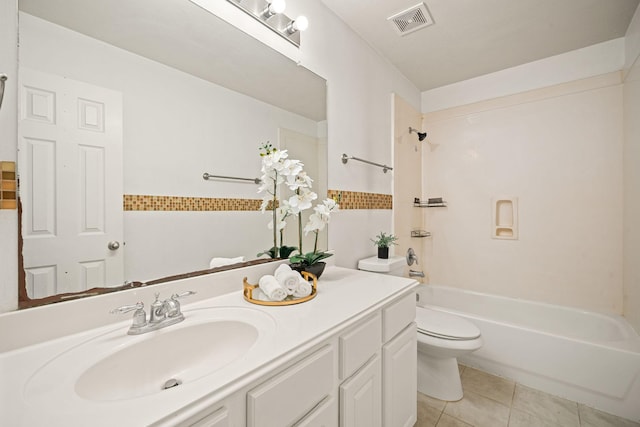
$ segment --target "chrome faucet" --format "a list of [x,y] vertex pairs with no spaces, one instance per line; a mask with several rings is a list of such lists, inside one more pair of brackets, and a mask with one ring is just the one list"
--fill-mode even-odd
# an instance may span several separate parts
[[424,278],[425,276],[424,272],[410,269],[409,272],[409,277],[417,277]]
[[196,294],[196,291],[189,291],[179,294],[173,294],[170,298],[163,301],[159,301],[159,293],[156,293],[154,302],[150,305],[149,321],[147,318],[142,301],[132,305],[124,306],[111,310],[111,314],[122,314],[134,311],[132,324],[127,333],[130,335],[137,335],[160,329],[180,322],[184,320],[184,316],[181,310],[180,303],[177,299]]

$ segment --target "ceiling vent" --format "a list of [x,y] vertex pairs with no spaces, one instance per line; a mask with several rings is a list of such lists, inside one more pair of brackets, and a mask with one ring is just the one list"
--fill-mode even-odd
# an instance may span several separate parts
[[398,33],[403,36],[410,33],[434,24],[434,22],[425,4],[423,2],[392,16],[387,19]]

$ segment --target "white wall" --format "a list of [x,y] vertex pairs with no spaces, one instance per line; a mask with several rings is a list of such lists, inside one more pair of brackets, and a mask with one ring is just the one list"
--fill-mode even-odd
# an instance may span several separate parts
[[[0,0],[0,72],[8,75],[5,88],[4,99],[0,113],[0,161],[16,161],[17,117],[16,101],[17,85],[17,2],[12,0]],[[17,283],[17,241],[18,237],[17,210],[0,210],[0,312],[16,309],[18,296]]]
[[[302,0],[294,2],[289,2],[287,12],[294,16],[302,12],[310,18],[310,28],[302,34],[301,64],[327,79],[328,83],[328,109],[329,137],[328,158],[329,188],[344,190],[392,194],[394,171],[384,174],[381,169],[353,161],[343,165],[340,159],[343,153],[384,164],[392,165],[393,115],[391,94],[395,92],[418,111],[420,104],[420,93],[406,78],[375,52],[358,36],[320,2],[315,0]],[[336,263],[341,266],[355,268],[359,259],[374,255],[376,250],[369,239],[382,231],[392,231],[392,210],[356,211],[335,214],[329,227],[329,244],[336,252]]]
[[623,155],[624,161],[624,195],[625,199],[624,212],[624,315],[640,334],[640,266],[638,262],[640,256],[640,204],[640,150],[640,86],[640,6],[634,16],[626,35],[626,78],[624,84],[624,134],[625,138]]

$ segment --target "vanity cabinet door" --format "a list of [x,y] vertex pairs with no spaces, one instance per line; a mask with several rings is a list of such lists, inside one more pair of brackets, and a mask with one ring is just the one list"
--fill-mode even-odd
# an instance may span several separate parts
[[[382,423],[381,398],[381,363],[379,355],[375,355],[363,368],[346,381],[340,387],[340,427],[381,427]],[[412,399],[415,400],[415,394]]]
[[384,386],[383,395],[383,411],[384,425],[391,427],[412,427],[417,419],[417,404],[416,400],[417,386],[417,338],[416,324],[412,323],[403,331],[383,346],[383,382]]

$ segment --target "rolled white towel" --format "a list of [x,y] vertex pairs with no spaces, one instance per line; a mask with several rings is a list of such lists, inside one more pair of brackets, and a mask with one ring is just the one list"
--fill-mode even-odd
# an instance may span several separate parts
[[297,290],[299,286],[299,282],[301,275],[296,271],[291,270],[289,266],[282,264],[275,270],[274,276],[279,283],[284,288],[288,295],[293,295]]
[[244,262],[244,256],[238,256],[240,257],[231,258],[215,257],[210,260],[210,264],[209,267],[210,269],[242,262]]
[[259,286],[262,291],[270,300],[275,301],[282,301],[287,297],[287,293],[283,287],[279,283],[274,276],[270,275],[264,275],[259,280]]
[[311,284],[305,279],[301,276],[300,275],[297,288],[292,295],[296,298],[302,298],[310,295],[313,289]]

